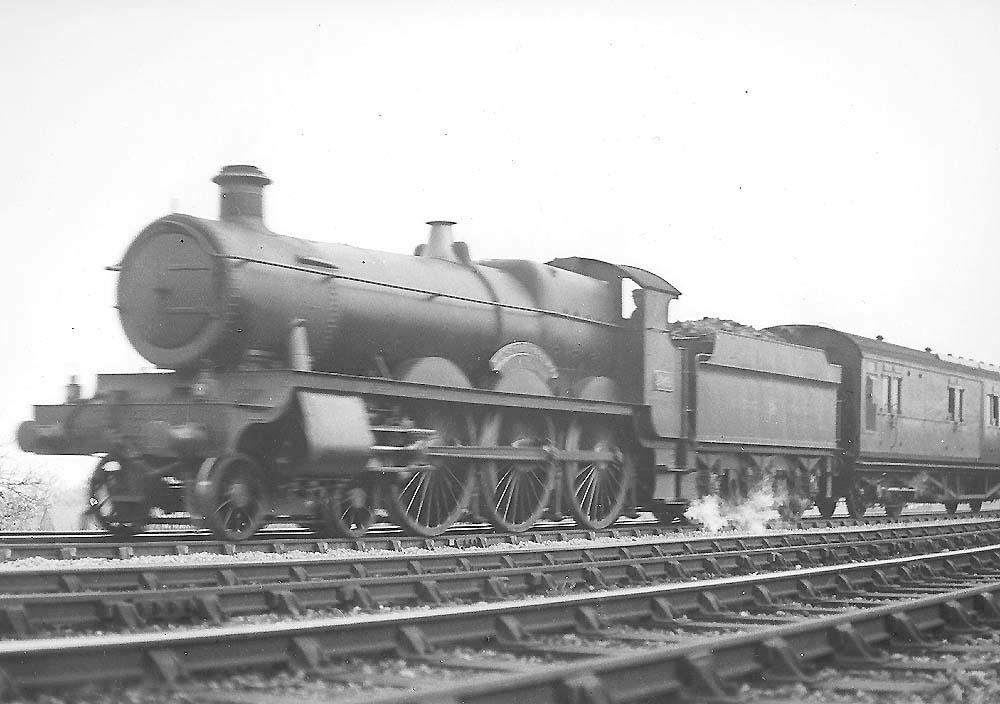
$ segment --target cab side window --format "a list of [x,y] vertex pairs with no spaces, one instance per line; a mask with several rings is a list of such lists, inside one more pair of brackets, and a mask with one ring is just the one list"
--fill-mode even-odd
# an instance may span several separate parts
[[623,319],[637,318],[641,317],[642,311],[640,310],[641,288],[633,279],[623,278],[621,281],[621,314]]

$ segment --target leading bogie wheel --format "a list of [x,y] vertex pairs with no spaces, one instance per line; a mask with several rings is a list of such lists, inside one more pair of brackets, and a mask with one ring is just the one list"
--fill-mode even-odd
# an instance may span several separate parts
[[366,534],[375,520],[375,508],[374,483],[369,480],[363,480],[359,478],[351,478],[342,481],[338,480],[331,489],[329,495],[320,501],[317,510],[317,517],[323,533],[342,538],[359,538]]
[[597,530],[610,526],[621,514],[628,500],[634,479],[634,465],[620,433],[614,426],[612,421],[601,419],[576,419],[572,421],[568,430],[565,443],[566,451],[600,452],[608,457],[600,459],[566,462],[563,471],[563,498],[577,522],[586,529]]
[[145,528],[149,520],[149,507],[145,499],[141,494],[141,486],[132,486],[139,483],[139,477],[130,477],[123,461],[115,456],[109,455],[100,460],[89,481],[88,512],[103,529],[121,537],[128,537],[140,532]]
[[957,513],[958,501],[949,500],[943,502],[946,513],[950,515]]
[[[480,471],[482,505],[488,520],[499,532],[521,532],[530,528],[548,508],[556,480],[556,465],[551,460],[537,461],[484,461]],[[555,445],[555,428],[551,419],[543,414],[526,411],[502,410],[491,414],[484,423],[479,443],[483,447],[495,446],[515,448],[543,448]]]
[[249,455],[239,454],[207,459],[202,465],[197,476],[195,490],[200,512],[204,519],[204,524],[218,537],[227,541],[236,542],[248,539],[265,524],[268,513],[268,502],[262,466]]
[[460,457],[433,455],[434,449],[474,445],[475,431],[471,417],[462,410],[430,405],[412,411],[413,419],[419,428],[435,431],[427,445],[428,454],[426,465],[400,474],[387,476],[383,492],[385,506],[396,523],[413,535],[429,537],[441,534],[463,515],[468,508],[474,490],[475,476],[473,461]]

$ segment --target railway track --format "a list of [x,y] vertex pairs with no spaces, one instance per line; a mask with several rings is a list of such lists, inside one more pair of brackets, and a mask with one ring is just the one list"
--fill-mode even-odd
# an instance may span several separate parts
[[[429,690],[431,700],[476,700],[499,693],[501,700],[524,696],[523,682],[533,681],[532,700],[547,701],[548,693],[612,688],[620,700],[615,678],[629,668],[678,668],[686,687],[698,674],[701,655],[664,660],[677,638],[722,631],[735,641],[707,649],[762,648],[752,637],[763,627],[797,628],[832,609],[885,603],[890,595],[939,597],[947,586],[961,610],[943,606],[953,621],[970,604],[981,609],[1000,574],[1000,519],[903,526],[876,526],[833,534],[819,532],[691,541],[646,538],[631,546],[562,547],[456,554],[427,553],[425,563],[405,557],[294,561],[288,560],[220,566],[169,566],[187,573],[181,578],[156,569],[97,569],[3,570],[0,580],[8,593],[0,605],[9,640],[0,642],[0,671],[7,695],[80,684],[156,680],[183,690],[185,698],[236,701],[246,692],[225,693],[196,679],[246,668],[296,668],[325,683],[351,680],[344,659],[390,655],[452,671],[461,668],[448,653],[462,647],[498,649],[515,660],[492,662],[484,655],[464,655],[465,669],[478,674],[470,683]],[[39,638],[38,629],[99,626],[142,631]],[[63,592],[11,594],[45,572]],[[235,625],[229,618],[277,612],[283,620]],[[126,575],[126,587],[85,582],[85,574],[101,580],[109,574]],[[315,608],[357,613],[295,619]],[[162,625],[193,622],[214,625],[161,632]],[[170,586],[170,580],[205,580],[203,589]],[[616,648],[641,643],[643,652],[615,655]],[[772,635],[798,646],[798,630]],[[745,675],[761,665],[756,654],[741,671]],[[378,613],[379,605],[423,605]],[[585,641],[567,646],[558,639],[568,636]],[[819,633],[837,632],[838,626],[823,625]],[[544,666],[520,658],[543,657]],[[838,614],[853,624],[853,611]],[[744,610],[766,618],[743,618]],[[817,646],[811,660],[826,652]],[[709,671],[731,676],[713,665]],[[594,593],[569,593],[582,587]],[[918,632],[932,627],[920,621]]]
[[1000,516],[979,515],[939,522],[872,524],[829,530],[802,530],[772,531],[756,534],[714,533],[652,533],[609,531],[580,533],[555,531],[528,541],[505,536],[503,542],[445,543],[415,550],[398,542],[389,550],[327,549],[322,553],[295,555],[263,552],[230,556],[201,555],[196,561],[172,553],[135,560],[97,560],[76,559],[27,561],[0,568],[0,593],[43,593],[117,589],[146,590],[181,586],[347,579],[368,576],[455,572],[521,565],[548,565],[576,562],[600,562],[630,558],[709,556],[724,552],[808,548],[853,545],[863,551],[874,545],[928,540],[964,541],[1000,528]]
[[[481,673],[458,682],[412,682],[408,694],[366,698],[381,704],[417,701],[508,702],[630,702],[680,694],[682,701],[736,702],[734,682],[752,681],[759,689],[772,690],[793,683],[809,690],[915,696],[932,695],[948,686],[947,674],[959,670],[996,671],[1000,649],[995,642],[974,640],[1000,626],[1000,563],[996,546],[983,548],[768,575],[618,592],[603,600],[587,597],[570,597],[532,605],[515,616],[497,607],[476,616],[478,636],[500,652],[561,654],[567,662],[522,668],[516,677],[510,676],[511,666],[464,660],[460,666]],[[453,639],[429,619],[414,617],[404,626],[406,637],[396,640],[397,653],[409,648],[408,658],[448,666]],[[234,702],[233,693],[203,693],[199,701]],[[559,646],[548,634],[573,633],[574,644]],[[643,652],[628,652],[628,644],[641,643]],[[457,611],[439,617],[461,619],[467,615]],[[765,701],[802,701],[796,696]],[[325,663],[312,663],[320,677]],[[337,667],[329,668],[331,679],[338,678]],[[833,669],[819,670],[816,663],[829,664]]]
[[[399,528],[377,524],[367,536],[355,539],[320,538],[306,529],[267,530],[244,542],[234,543],[220,541],[205,530],[173,530],[142,533],[128,540],[122,540],[103,532],[0,533],[0,562],[36,557],[54,560],[84,558],[118,559],[145,556],[187,555],[199,553],[225,555],[298,552],[321,553],[343,549],[366,550],[403,550],[411,548],[474,547],[514,543],[580,539],[623,538],[676,534],[681,531],[697,532],[697,528],[678,524],[664,525],[652,519],[624,519],[608,529],[595,531],[579,528],[571,521],[545,523],[530,531],[513,535],[494,532],[485,524],[467,524],[456,526],[441,536],[426,538],[405,535]],[[1000,518],[1000,510],[950,514],[931,512],[905,514],[899,517],[867,516],[863,519],[809,517],[788,525],[788,529],[835,529],[873,525],[893,525],[966,520],[970,518]]]
[[508,552],[431,553],[401,557],[353,556],[321,561],[314,559],[200,565],[138,566],[125,569],[90,568],[28,571],[0,574],[0,636],[22,638],[59,629],[130,629],[199,623],[217,625],[234,618],[270,614],[289,616],[400,606],[470,602],[709,577],[769,571],[803,565],[836,564],[897,554],[913,554],[1000,542],[1000,519],[948,525],[934,531],[925,526],[871,529],[841,533],[804,533],[751,538],[703,539],[687,542],[646,539],[626,544],[600,544],[583,547],[552,544]]
[[0,562],[35,557],[56,560],[71,560],[81,558],[116,559],[197,554],[232,556],[259,553],[283,554],[288,552],[325,553],[335,550],[357,550],[361,551],[485,547],[493,545],[580,539],[595,540],[600,538],[623,539],[674,533],[676,529],[647,520],[626,522],[607,529],[594,531],[577,528],[571,524],[554,524],[515,535],[496,533],[481,525],[459,526],[440,536],[432,537],[408,536],[398,529],[389,526],[358,539],[321,538],[306,530],[274,531],[264,532],[250,540],[237,543],[220,541],[206,531],[170,532],[143,534],[125,542],[105,533],[81,537],[73,534],[37,539],[16,537],[8,540],[0,534]]

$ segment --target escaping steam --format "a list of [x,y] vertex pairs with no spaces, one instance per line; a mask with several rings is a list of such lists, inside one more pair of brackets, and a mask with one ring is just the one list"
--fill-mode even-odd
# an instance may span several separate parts
[[715,532],[728,528],[740,531],[753,532],[761,531],[781,518],[778,508],[783,502],[784,498],[775,494],[770,484],[764,484],[751,491],[746,499],[737,503],[722,500],[718,495],[707,495],[693,501],[683,515],[706,531]]

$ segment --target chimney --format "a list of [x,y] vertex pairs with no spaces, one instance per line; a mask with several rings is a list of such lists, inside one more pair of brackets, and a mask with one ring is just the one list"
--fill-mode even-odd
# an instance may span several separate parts
[[263,188],[272,182],[259,168],[249,165],[228,165],[223,167],[219,174],[212,181],[220,186],[220,220],[262,230],[266,230],[263,220]]
[[431,221],[427,223],[430,227],[428,242],[420,255],[453,261],[457,261],[454,249],[454,241],[451,227],[457,223],[450,221]]

